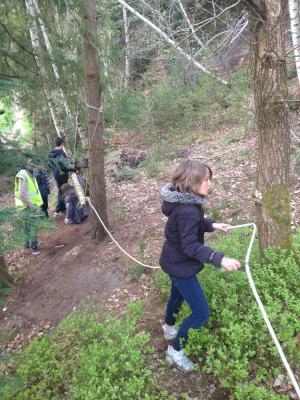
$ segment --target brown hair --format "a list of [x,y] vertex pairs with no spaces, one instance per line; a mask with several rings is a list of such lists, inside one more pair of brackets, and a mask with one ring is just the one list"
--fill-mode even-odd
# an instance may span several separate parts
[[175,190],[182,192],[195,194],[198,195],[197,190],[198,186],[202,183],[205,178],[207,171],[209,172],[209,177],[212,178],[212,171],[210,167],[203,163],[198,160],[194,160],[186,159],[177,166],[174,171],[171,177],[171,183]]

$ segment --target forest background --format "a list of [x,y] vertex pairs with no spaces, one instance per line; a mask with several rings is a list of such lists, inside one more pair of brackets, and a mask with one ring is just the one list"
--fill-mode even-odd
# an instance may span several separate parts
[[[58,1],[25,0],[1,3],[0,142],[1,195],[12,191],[14,175],[28,157],[37,157],[47,163],[46,156],[56,136],[64,136],[69,157],[89,160],[90,199],[105,222],[119,220],[114,229],[121,229],[126,210],[120,206],[110,208],[119,187],[154,192],[147,185],[157,186],[166,180],[174,163],[183,157],[199,158],[225,171],[219,188],[225,194],[230,190],[232,197],[216,198],[208,210],[215,219],[226,218],[233,223],[256,219],[259,229],[259,242],[253,256],[254,272],[269,313],[296,373],[299,365],[299,242],[296,195],[297,190],[299,82],[297,76],[299,65],[299,2],[229,1]],[[254,303],[250,303],[247,283],[242,272],[237,277],[218,276],[212,270],[202,278],[209,297],[213,317],[207,328],[192,334],[188,351],[199,362],[199,377],[180,379],[181,387],[172,390],[179,373],[170,374],[163,362],[163,355],[153,361],[143,313],[150,314],[147,302],[137,303],[120,319],[97,313],[74,313],[50,335],[34,341],[15,359],[5,353],[3,367],[3,398],[75,398],[204,398],[271,399],[295,397]],[[10,268],[11,255],[22,241],[14,208],[1,208],[1,279],[4,293],[15,277]],[[247,231],[218,241],[217,246],[228,253],[243,260]],[[165,299],[168,284],[164,276],[158,273],[149,276],[154,296]],[[223,178],[243,168],[238,178],[247,194],[241,208],[242,193],[233,193],[236,183]],[[105,234],[94,214],[91,221],[91,240],[101,241]],[[144,261],[153,261],[143,235],[137,239],[136,247]],[[129,267],[131,276],[138,280],[147,272],[136,265]],[[16,331],[2,336],[6,350]],[[139,213],[147,212],[141,202]],[[152,253],[156,255],[160,248],[158,243]],[[149,225],[158,216],[152,215],[148,221]],[[147,241],[156,238],[148,233]],[[112,331],[105,332],[108,323]]]

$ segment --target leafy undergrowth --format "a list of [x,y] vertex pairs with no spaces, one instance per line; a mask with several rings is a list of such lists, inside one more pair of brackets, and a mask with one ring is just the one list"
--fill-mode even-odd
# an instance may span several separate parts
[[[230,390],[234,399],[241,400],[249,399],[253,400],[288,399],[288,396],[276,394],[273,385],[275,380],[281,373],[286,376],[286,372],[263,320],[248,283],[246,273],[242,271],[231,273],[221,272],[208,266],[198,275],[208,299],[211,313],[210,322],[199,330],[191,330],[190,339],[186,348],[188,354],[197,359],[199,370],[213,374],[220,382],[223,387]],[[262,265],[259,265],[257,243],[252,253],[251,264],[253,278],[259,294],[268,314],[277,336],[294,371],[299,368],[300,356],[299,342],[300,322],[299,318],[300,312],[300,288],[299,249],[300,231],[295,235],[294,250],[289,254],[282,250],[275,251],[271,250],[267,251]],[[226,254],[241,259],[245,256],[250,235],[245,230],[230,233],[227,237],[221,237],[215,247]],[[168,279],[160,272],[156,278],[156,286],[165,296],[168,291]],[[179,316],[181,321],[190,311],[186,305]],[[285,382],[286,392],[292,387]]]
[[66,399],[71,400],[80,399],[84,400],[95,399],[143,399],[147,400],[166,399],[166,395],[157,391],[151,372],[145,365],[145,358],[152,350],[148,343],[149,335],[144,332],[137,333],[137,324],[140,318],[142,311],[141,303],[135,303],[129,307],[126,319],[122,321],[115,317],[108,317],[101,323],[96,312],[75,312],[69,317],[50,335],[46,335],[35,339],[19,354],[9,361],[10,373],[5,375],[5,383],[0,390],[0,398],[4,400],[57,400]]

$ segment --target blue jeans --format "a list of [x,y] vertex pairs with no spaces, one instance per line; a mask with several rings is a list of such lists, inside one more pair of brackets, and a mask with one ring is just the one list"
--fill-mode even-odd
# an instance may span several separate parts
[[201,327],[205,323],[206,323],[209,317],[209,311],[207,301],[196,275],[188,278],[180,278],[170,277],[172,286],[171,287],[171,291],[167,306],[165,322],[169,325],[175,325],[176,317],[181,308],[184,299],[188,304],[192,312],[191,315],[186,318],[181,326],[173,343],[173,348],[178,351],[181,350],[183,344],[188,338],[188,330],[192,328],[196,329]]

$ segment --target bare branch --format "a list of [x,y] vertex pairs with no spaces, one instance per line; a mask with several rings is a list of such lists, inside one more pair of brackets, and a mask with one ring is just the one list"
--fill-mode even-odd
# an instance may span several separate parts
[[0,76],[3,76],[11,78],[23,79],[26,77],[24,76],[11,75],[4,73],[0,72]]
[[204,45],[200,39],[196,34],[196,32],[193,25],[190,20],[182,4],[181,0],[177,0],[177,2],[186,21],[192,33],[192,35],[198,44],[199,44],[203,49]]
[[117,0],[121,5],[125,7],[130,11],[136,16],[148,25],[163,37],[167,43],[168,43],[178,51],[185,58],[195,66],[206,74],[213,76],[216,79],[227,86],[228,82],[217,76],[208,70],[187,53],[171,39],[160,29],[154,24],[134,9],[123,0]]
[[265,4],[263,1],[259,0],[243,0],[245,4],[252,13],[265,21],[266,19],[266,11]]

